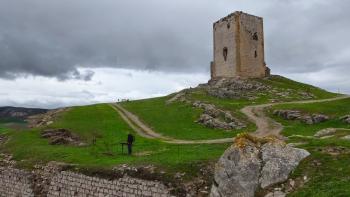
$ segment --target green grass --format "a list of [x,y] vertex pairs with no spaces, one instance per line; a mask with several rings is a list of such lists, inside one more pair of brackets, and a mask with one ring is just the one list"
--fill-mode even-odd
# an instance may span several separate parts
[[[301,163],[291,176],[291,178],[301,177],[305,175],[311,179],[301,188],[288,195],[288,197],[346,197],[350,196],[350,170],[349,166],[350,162],[350,153],[346,154],[332,155],[320,151],[320,147],[342,147],[346,148],[350,151],[350,141],[336,139],[335,137],[330,139],[322,139],[324,140],[315,139],[303,140],[309,144],[301,146],[301,147],[310,151],[311,155]],[[314,165],[316,160],[321,165]]]
[[331,119],[328,121],[321,123],[312,125],[308,125],[297,120],[293,121],[287,120],[274,116],[270,112],[270,116],[285,126],[285,128],[282,133],[287,136],[294,135],[314,135],[318,131],[325,128],[349,128],[350,130],[350,125],[343,122],[339,119],[340,117],[350,113],[350,97],[349,99],[345,99],[327,102],[306,104],[283,104],[274,106],[271,111],[276,109],[280,109],[299,110],[305,113],[318,113],[328,115]]
[[[300,137],[290,137],[289,142],[303,142],[307,144],[299,146],[309,151],[311,155],[301,163],[291,176],[293,178],[306,176],[311,179],[302,187],[287,196],[290,197],[345,197],[350,196],[350,140],[343,140],[339,137],[346,135],[350,135],[350,131],[344,130],[339,130],[334,137],[323,139],[312,139]],[[341,100],[318,103],[306,104],[285,104],[274,106],[270,112],[270,116],[280,122],[285,126],[283,134],[287,136],[297,135],[308,136],[312,136],[319,130],[332,127],[337,128],[350,128],[350,125],[339,120],[339,117],[350,113],[350,98]],[[331,118],[329,121],[313,125],[308,125],[297,120],[293,121],[283,119],[272,115],[272,111],[276,109],[286,109],[299,110],[305,113],[319,113],[327,115]],[[327,147],[343,147],[349,151],[338,155],[331,155],[321,151]],[[316,161],[322,165],[315,165],[315,161]]]
[[[215,139],[219,138],[232,137],[241,132],[252,132],[256,129],[255,125],[246,120],[246,118],[239,110],[245,106],[257,104],[269,103],[271,99],[275,99],[275,96],[263,91],[258,94],[260,95],[256,100],[238,99],[222,99],[208,95],[204,89],[198,88],[193,89],[189,90],[189,94],[186,95],[187,99],[193,101],[200,101],[216,105],[218,108],[230,111],[234,116],[238,118],[248,126],[246,128],[239,130],[235,130],[228,132],[223,130],[207,128],[195,122],[199,117],[202,112],[200,109],[195,109],[190,105],[178,102],[166,105],[166,101],[171,98],[171,96],[134,101],[121,103],[125,108],[138,116],[143,121],[157,132],[167,136],[179,139],[189,139],[193,140],[200,139]],[[280,92],[287,91],[293,92],[292,93],[289,98],[282,97],[278,100],[282,101],[301,100],[300,92],[309,92],[315,95],[317,99],[330,98],[338,95],[306,84],[301,83],[278,76],[273,76],[268,79],[253,79],[273,87]]]
[[271,76],[270,78],[264,79],[255,79],[265,84],[270,85],[274,87],[279,89],[292,90],[293,93],[294,91],[294,94],[292,94],[290,99],[284,99],[287,100],[291,100],[295,99],[298,100],[298,93],[303,92],[307,92],[312,93],[316,98],[314,99],[324,99],[334,97],[340,95],[338,94],[329,92],[320,88],[311,85],[298,82],[281,76]]
[[[134,148],[134,154],[140,156],[129,156],[121,154],[121,148],[118,142],[125,142],[128,132],[134,133],[128,126],[110,106],[105,104],[91,106],[75,107],[63,114],[58,121],[51,126],[53,128],[66,128],[82,137],[89,145],[85,147],[79,147],[59,145],[49,145],[47,140],[40,137],[40,130],[18,131],[9,132],[10,140],[1,150],[12,154],[17,161],[20,161],[20,165],[29,167],[36,163],[45,163],[49,161],[60,161],[69,163],[78,164],[83,167],[100,167],[107,168],[118,164],[127,163],[136,165],[141,164],[154,164],[169,169],[186,169],[192,171],[187,167],[199,162],[205,162],[209,160],[216,160],[223,152],[227,148],[228,144],[212,145],[174,145],[166,144],[156,140],[145,139],[136,135],[136,140]],[[90,145],[93,137],[97,137],[96,145]],[[142,155],[148,151],[151,155]]]
[[4,134],[3,133],[7,132],[8,129],[3,125],[0,123],[0,134]]
[[195,122],[199,117],[202,112],[202,110],[193,107],[187,104],[182,103],[178,102],[170,104],[165,104],[169,97],[159,97],[161,98],[156,98],[122,103],[123,107],[124,107],[139,116],[146,123],[152,127],[155,131],[164,135],[179,139],[188,139],[192,140],[203,139],[211,139],[233,137],[243,130],[229,131],[222,130],[216,129],[211,129],[199,124]]

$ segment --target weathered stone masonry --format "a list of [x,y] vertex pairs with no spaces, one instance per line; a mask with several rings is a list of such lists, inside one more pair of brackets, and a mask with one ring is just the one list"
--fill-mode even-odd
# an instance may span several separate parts
[[4,167],[0,167],[0,196],[2,197],[21,196],[26,197],[30,197],[34,196],[34,191],[33,193],[31,178],[32,178],[32,174],[28,172],[22,170]]
[[158,182],[151,181],[147,181],[128,177],[124,177],[117,180],[111,181],[94,177],[91,177],[80,174],[69,172],[64,171],[54,177],[51,183],[48,195],[48,197],[63,196],[127,196],[129,197],[136,196],[165,197],[170,196],[164,185]]
[[211,75],[212,79],[223,77],[259,78],[267,75],[268,69],[265,64],[264,53],[264,45],[263,22],[263,18],[240,12],[235,12],[225,17],[214,23],[213,28],[214,34],[213,38],[214,42],[214,60],[211,64]]
[[126,196],[130,197],[135,196],[145,196],[166,197],[171,196],[168,189],[162,183],[155,181],[149,181],[125,176],[125,177],[114,180],[110,180],[87,176],[85,175],[67,171],[58,172],[51,180],[51,182],[48,186],[47,193],[42,193],[38,194],[34,192],[34,188],[38,183],[34,183],[34,174],[26,171],[7,167],[0,167],[0,196],[8,197],[15,196],[31,197],[34,196],[47,196],[51,197],[58,196],[98,196],[96,197],[105,196]]

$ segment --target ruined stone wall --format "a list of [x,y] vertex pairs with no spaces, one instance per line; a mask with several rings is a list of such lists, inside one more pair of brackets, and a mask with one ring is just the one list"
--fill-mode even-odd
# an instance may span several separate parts
[[80,174],[69,172],[64,171],[54,177],[51,183],[48,195],[49,197],[62,196],[87,196],[85,195],[94,196],[133,196],[166,197],[170,195],[165,186],[159,182],[149,181],[127,177],[122,178],[117,180],[111,181],[94,177],[91,177]]
[[[214,31],[214,60],[211,66],[212,78],[225,77],[234,77],[239,76],[243,78],[251,78],[264,77],[266,68],[264,58],[264,46],[263,23],[263,18],[258,17],[241,12],[236,12],[226,17],[221,19],[213,25]],[[226,55],[225,49],[227,53]]]
[[5,197],[17,196],[26,197],[34,197],[34,193],[32,187],[32,174],[23,170],[15,169],[4,167],[0,167],[0,196]]
[[[171,196],[169,190],[160,182],[144,180],[135,178],[125,177],[114,180],[109,180],[66,171],[59,172],[55,175],[50,178],[52,178],[49,185],[39,185],[46,183],[35,181],[34,177],[38,178],[38,174],[35,174],[22,170],[5,167],[0,167],[0,196],[8,197],[17,196],[25,197],[40,196],[47,196],[51,197],[58,196],[133,196],[146,196],[164,197]],[[43,188],[48,187],[48,189],[38,191],[33,188]]]

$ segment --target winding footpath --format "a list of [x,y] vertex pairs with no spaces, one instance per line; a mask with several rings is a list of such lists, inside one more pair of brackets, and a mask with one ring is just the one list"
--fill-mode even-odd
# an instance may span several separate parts
[[[258,129],[252,134],[258,137],[264,137],[273,135],[283,139],[284,137],[280,134],[283,129],[282,125],[264,114],[265,108],[281,104],[296,104],[317,103],[331,101],[340,100],[350,98],[350,94],[345,96],[343,96],[327,99],[313,100],[276,103],[263,104],[259,105],[247,106],[241,109],[240,111],[247,116],[249,120],[255,123]],[[177,139],[161,135],[161,134],[156,132],[151,128],[144,123],[135,115],[127,110],[118,103],[111,103],[110,105],[113,109],[117,111],[124,121],[139,135],[146,138],[151,139],[157,139],[163,142],[173,144],[211,144],[228,143],[233,142],[233,138],[229,138],[206,140],[185,140]]]

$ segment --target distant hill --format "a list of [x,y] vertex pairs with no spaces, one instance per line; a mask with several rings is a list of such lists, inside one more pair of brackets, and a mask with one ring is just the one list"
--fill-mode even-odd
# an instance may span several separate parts
[[45,109],[33,108],[13,107],[0,107],[0,121],[23,121],[30,116],[40,114],[45,113],[49,110]]

